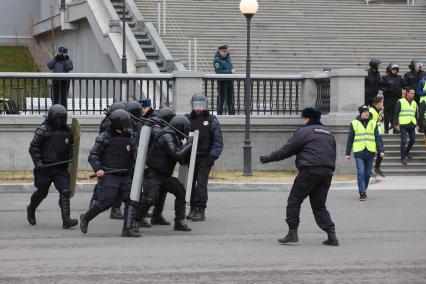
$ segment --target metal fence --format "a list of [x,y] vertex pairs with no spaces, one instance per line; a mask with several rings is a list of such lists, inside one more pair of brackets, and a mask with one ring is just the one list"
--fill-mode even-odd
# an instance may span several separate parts
[[[302,76],[296,75],[283,76],[279,75],[253,75],[251,78],[251,114],[262,115],[271,115],[298,114],[300,110],[301,85],[304,80]],[[208,107],[211,112],[217,114],[233,114],[228,107],[233,105],[236,114],[244,114],[245,103],[244,94],[246,86],[244,74],[227,75],[211,74],[207,74],[203,77],[204,93],[208,100]],[[223,113],[220,106],[222,100],[223,104]]]
[[60,93],[65,92],[67,108],[70,113],[75,114],[101,114],[106,107],[116,101],[131,100],[140,100],[146,98],[150,98],[154,108],[158,108],[171,105],[174,80],[173,74],[146,74],[142,75],[116,74],[82,74],[74,73],[64,74],[42,73],[0,73],[0,113],[13,114],[41,114],[46,112],[52,104],[53,98],[56,97],[60,98]]
[[317,108],[324,114],[328,114],[330,111],[330,78],[326,77],[322,77],[324,78],[316,78],[314,79],[317,89],[317,96],[315,106]]

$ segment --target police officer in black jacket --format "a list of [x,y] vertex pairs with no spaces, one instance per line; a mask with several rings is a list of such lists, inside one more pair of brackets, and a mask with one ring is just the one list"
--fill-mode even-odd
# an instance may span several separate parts
[[125,109],[125,105],[123,103],[119,102],[115,102],[106,110],[104,119],[102,121],[100,125],[99,132],[99,134],[106,131],[106,130],[111,123],[109,118],[112,112],[118,109]]
[[416,90],[419,82],[423,77],[426,73],[422,70],[423,64],[420,60],[416,59],[413,59],[410,63],[409,65],[410,71],[404,74],[403,80],[404,82],[404,89],[411,89]]
[[[385,134],[389,133],[389,129],[393,127],[394,116],[394,112],[397,101],[401,98],[402,94],[403,82],[402,76],[398,75],[399,69],[399,64],[390,63],[387,68],[386,71],[387,74],[381,78],[380,83],[380,88],[383,92],[384,98],[384,124]],[[393,134],[398,133],[398,130],[393,129]]]
[[286,214],[287,218],[286,221],[289,227],[289,232],[285,237],[278,240],[282,244],[298,242],[298,236],[297,231],[300,220],[299,218],[301,205],[305,198],[309,197],[314,216],[318,226],[328,234],[328,239],[322,243],[326,245],[339,246],[335,231],[335,226],[326,207],[326,202],[328,191],[330,187],[333,173],[335,169],[336,155],[336,145],[335,138],[327,128],[320,123],[321,113],[319,110],[312,108],[305,108],[302,112],[304,126],[298,129],[292,138],[281,148],[273,152],[269,155],[259,157],[262,164],[274,161],[279,161],[290,157],[296,154],[296,166],[299,171],[289,195]]
[[[187,135],[190,129],[190,124],[187,118],[183,116],[175,116],[169,123],[180,132],[177,132],[172,128],[168,126],[163,127],[156,125],[152,126],[153,137],[153,141],[148,150],[146,164],[147,167],[144,172],[143,191],[140,203],[136,217],[136,222],[140,222],[141,216],[146,216],[151,206],[155,205],[151,221],[155,219],[155,223],[163,225],[169,224],[162,215],[164,206],[164,202],[158,202],[159,196],[164,196],[168,193],[175,195],[175,221],[174,230],[179,231],[192,231],[185,222],[185,208],[186,204],[185,200],[186,190],[176,177],[172,176],[176,163],[187,164],[190,156],[192,145],[192,140],[190,139],[183,146],[181,141],[183,138],[180,133]],[[135,227],[135,229],[139,229],[139,226]]]
[[372,104],[372,100],[376,97],[379,91],[380,75],[379,68],[381,63],[380,59],[374,58],[370,60],[369,64],[370,68],[366,71],[368,71],[368,75],[365,79],[365,103],[366,105],[370,105]]
[[70,193],[69,188],[70,176],[67,170],[67,164],[51,167],[46,167],[47,165],[66,161],[72,159],[72,148],[73,142],[71,130],[66,124],[67,120],[67,111],[62,105],[56,104],[49,108],[48,117],[35,132],[35,135],[30,145],[29,151],[35,166],[34,173],[34,185],[37,189],[31,197],[31,201],[27,209],[27,216],[28,222],[32,225],[36,225],[36,220],[35,213],[36,209],[48,194],[50,186],[53,182],[59,193],[59,204],[61,211],[63,222],[63,228],[68,229],[78,224],[78,220],[74,219],[70,219]]
[[201,94],[195,94],[192,98],[191,102],[192,106],[192,112],[187,116],[191,124],[191,131],[198,130],[199,132],[199,137],[192,189],[191,198],[191,210],[187,217],[193,221],[205,221],[205,209],[207,205],[208,197],[208,190],[207,188],[209,175],[214,163],[219,157],[223,149],[223,142],[220,124],[216,117],[208,112],[206,97]]
[[[96,142],[89,155],[89,161],[98,178],[100,178],[99,191],[99,199],[94,206],[85,213],[80,215],[80,228],[83,233],[87,233],[88,223],[99,214],[105,211],[114,205],[116,201],[116,196],[120,195],[125,204],[124,219],[124,223],[121,237],[139,237],[139,234],[133,232],[128,224],[127,216],[130,192],[134,167],[137,151],[133,132],[127,130],[130,126],[130,115],[124,110],[120,109],[115,111],[110,115],[111,124],[109,128],[96,138]],[[127,170],[109,174],[107,172],[115,170]]]

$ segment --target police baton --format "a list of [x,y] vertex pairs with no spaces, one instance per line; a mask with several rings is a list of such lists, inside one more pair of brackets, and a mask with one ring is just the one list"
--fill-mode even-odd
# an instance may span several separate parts
[[[129,171],[126,169],[116,169],[118,170],[113,170],[104,172],[104,175],[118,173],[123,173]],[[96,173],[91,175],[90,174],[90,178],[94,178],[97,177]]]
[[72,158],[71,160],[64,161],[50,164],[38,166],[35,167],[35,170],[38,170],[52,167],[56,166],[65,165],[73,162]]
[[131,114],[130,115],[131,117],[136,120],[140,122],[149,122],[155,124],[161,123],[166,125],[173,129],[173,130],[181,135],[185,138],[188,139],[189,137],[180,131],[164,120],[158,117],[157,116],[158,122],[157,120],[153,120],[144,118],[139,118]]

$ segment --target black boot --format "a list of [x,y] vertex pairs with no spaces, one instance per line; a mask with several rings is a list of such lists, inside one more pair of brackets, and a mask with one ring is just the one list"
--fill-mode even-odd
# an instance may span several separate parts
[[36,225],[36,223],[35,210],[31,208],[30,204],[28,207],[27,205],[27,218],[28,222],[32,225]]
[[291,243],[296,243],[298,242],[298,238],[297,229],[289,229],[289,231],[287,235],[283,238],[279,239],[278,242],[282,244]]
[[196,207],[198,208],[195,208],[193,218],[192,216],[192,221],[205,221],[205,208],[200,207]]
[[195,208],[191,206],[190,211],[186,217],[186,219],[192,220],[193,216],[194,218]]
[[123,228],[122,230],[121,237],[129,237],[138,238],[142,235],[138,232],[133,231],[133,228],[135,224],[135,217],[137,208],[137,204],[129,204],[125,209]]
[[61,211],[63,222],[63,229],[68,229],[77,225],[78,224],[78,220],[76,219],[71,219],[70,216],[70,198],[62,195],[60,195],[59,204],[60,202]]
[[85,213],[80,215],[80,227],[81,231],[85,234],[87,233],[88,227],[89,222],[99,214],[103,212],[105,210],[103,210],[97,206],[94,206]]
[[150,222],[151,222],[151,225],[170,225],[170,222],[166,221],[162,215],[155,215],[157,214],[153,215]]
[[323,242],[324,245],[337,246],[339,246],[339,243],[337,237],[336,238],[335,227],[333,226],[325,230],[328,236],[328,239]]
[[111,208],[110,219],[123,220],[124,218],[123,214],[120,208],[113,208],[115,207]]
[[184,220],[175,220],[174,229],[176,231],[191,231],[191,228],[186,224]]

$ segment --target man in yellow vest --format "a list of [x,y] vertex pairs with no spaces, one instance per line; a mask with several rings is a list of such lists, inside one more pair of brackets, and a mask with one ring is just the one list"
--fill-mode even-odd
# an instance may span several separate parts
[[349,132],[346,150],[346,158],[350,159],[351,150],[353,150],[356,163],[358,188],[360,197],[360,201],[365,201],[367,197],[366,191],[368,187],[371,174],[374,157],[378,152],[381,157],[384,157],[384,151],[382,142],[379,133],[377,122],[372,120],[368,106],[362,106],[358,109],[360,114],[356,119],[352,121],[349,127]]
[[[417,125],[418,109],[417,103],[414,101],[415,89],[407,89],[404,98],[399,99],[397,105],[396,103],[394,122],[395,128],[400,131],[400,137],[401,141],[400,148],[401,159],[401,163],[404,167],[407,166],[407,159],[412,159],[410,151],[415,142],[416,129]],[[408,145],[406,145],[407,135],[409,136],[409,140]]]
[[419,132],[423,132],[424,134],[424,142],[426,146],[426,73],[421,80],[419,82],[417,87],[416,94],[418,96],[419,106],[418,117],[419,115],[419,124],[418,122],[419,128]]
[[[369,109],[373,121],[376,121],[378,128],[379,134],[382,141],[381,136],[383,132],[381,125],[382,125],[383,119],[383,105],[384,97],[381,95],[377,95],[379,96],[374,97],[372,103],[372,104]],[[381,165],[383,159],[379,153],[378,153],[376,157],[376,160],[373,174],[378,175],[385,177],[385,176],[382,170],[380,169]]]

